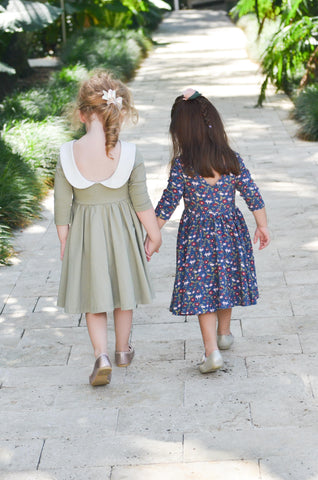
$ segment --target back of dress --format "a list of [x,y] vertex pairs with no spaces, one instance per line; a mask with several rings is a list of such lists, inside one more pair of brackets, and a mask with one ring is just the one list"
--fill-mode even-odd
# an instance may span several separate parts
[[64,255],[58,299],[58,306],[63,307],[67,313],[95,313],[112,311],[116,308],[127,310],[135,308],[138,303],[149,303],[153,298],[143,245],[143,231],[136,213],[152,207],[147,191],[145,169],[142,158],[133,143],[121,142],[121,153],[117,169],[111,177],[101,182],[95,183],[84,178],[77,168],[73,153],[73,141],[62,145],[56,171],[54,192],[55,198],[55,224],[60,225],[71,224]]

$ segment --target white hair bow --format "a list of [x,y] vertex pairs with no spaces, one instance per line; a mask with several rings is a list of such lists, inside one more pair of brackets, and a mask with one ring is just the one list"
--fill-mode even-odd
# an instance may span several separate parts
[[114,90],[109,89],[108,91],[103,90],[103,92],[102,99],[106,100],[107,104],[115,104],[120,110],[122,107],[122,97],[116,97],[116,91]]

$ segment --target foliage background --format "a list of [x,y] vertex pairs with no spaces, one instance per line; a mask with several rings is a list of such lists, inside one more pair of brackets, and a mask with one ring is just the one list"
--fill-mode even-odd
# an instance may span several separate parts
[[[69,106],[77,92],[79,83],[95,68],[107,69],[124,81],[130,80],[143,59],[152,47],[151,32],[161,20],[164,12],[171,7],[161,0],[66,0],[64,19],[61,13],[59,0],[42,3],[23,0],[3,0],[0,6],[0,264],[7,264],[12,254],[12,234],[16,228],[24,227],[40,215],[40,203],[53,183],[54,171],[60,145],[80,133],[73,131],[67,116]],[[62,65],[50,74],[48,80],[37,79],[27,59],[46,55],[59,56]]]

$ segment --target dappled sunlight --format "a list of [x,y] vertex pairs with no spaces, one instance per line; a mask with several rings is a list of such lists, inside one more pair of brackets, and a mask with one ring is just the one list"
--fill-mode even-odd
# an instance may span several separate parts
[[[32,471],[33,470],[29,470],[27,471],[22,471],[6,472],[5,477],[1,477],[5,480],[58,480],[58,478],[52,473],[44,472],[36,470]],[[12,450],[16,449],[13,445]]]
[[302,248],[302,249],[315,252],[318,252],[318,239],[315,240],[307,243],[305,243]]
[[14,449],[12,449],[0,447],[0,465],[4,465],[4,466],[11,463],[13,458],[14,458]]
[[[235,340],[232,349],[224,352],[225,367],[221,371],[202,376],[197,365],[203,349],[197,317],[172,316],[169,305],[175,273],[176,236],[183,207],[182,201],[163,230],[163,244],[150,265],[156,295],[153,304],[136,308],[131,339],[137,354],[130,368],[118,368],[114,362],[115,338],[113,316],[108,319],[108,346],[113,367],[112,383],[106,387],[92,388],[87,381],[94,361],[84,314],[67,315],[56,304],[61,266],[58,241],[53,221],[53,195],[49,195],[43,204],[43,218],[15,237],[19,251],[12,268],[0,268],[2,311],[0,316],[1,352],[0,382],[2,441],[0,448],[0,470],[4,470],[5,480],[109,479],[114,480],[278,480],[318,480],[317,461],[312,449],[317,442],[318,395],[317,352],[318,209],[318,162],[317,145],[299,141],[294,137],[292,120],[287,117],[292,102],[270,89],[263,109],[254,109],[263,77],[245,55],[245,36],[233,26],[222,12],[192,10],[170,14],[155,35],[157,43],[130,85],[141,118],[136,127],[124,127],[123,138],[136,143],[145,160],[149,192],[155,207],[167,182],[171,147],[168,131],[172,101],[185,87],[193,86],[213,101],[220,112],[230,139],[246,161],[265,199],[273,241],[265,251],[255,250],[260,296],[257,306],[235,308],[231,327]],[[253,215],[242,205],[251,234],[255,228]],[[240,209],[242,201],[237,194]]]

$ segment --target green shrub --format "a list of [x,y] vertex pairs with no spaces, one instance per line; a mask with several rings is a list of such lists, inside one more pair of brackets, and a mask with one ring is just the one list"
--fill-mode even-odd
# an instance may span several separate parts
[[294,114],[294,118],[300,123],[300,129],[299,134],[302,138],[307,140],[318,141],[318,85],[317,84],[306,87],[303,91],[302,90],[294,100],[295,106]]
[[0,225],[0,265],[7,265],[8,263],[8,258],[12,255],[13,251],[10,240],[11,238],[11,232],[10,228],[5,225],[1,224]]
[[65,68],[54,74],[49,82],[46,86],[37,86],[24,91],[18,91],[11,95],[5,98],[0,106],[0,127],[7,125],[12,125],[18,121],[25,119],[36,121],[41,121],[50,116],[58,116],[62,115],[67,105],[75,99],[78,83],[87,74],[87,70],[82,66],[77,65],[71,68]]
[[14,154],[8,145],[0,138],[0,156],[1,160],[0,167],[0,215],[1,235],[1,249],[5,249],[8,244],[9,232],[9,228],[16,228],[23,227],[39,215],[39,198],[42,198],[43,194],[41,183],[33,169],[25,163],[20,155]]
[[64,87],[62,86],[72,85],[73,87],[77,87],[79,83],[83,80],[88,76],[88,72],[86,68],[78,62],[73,66],[64,67],[59,71],[54,73],[51,78],[50,85],[55,88]]
[[97,68],[102,68],[110,70],[118,77],[123,80],[131,79],[136,69],[139,65],[146,52],[150,49],[150,41],[140,32],[135,32],[127,30],[114,30],[95,28],[93,27],[78,33],[70,37],[61,54],[62,61],[66,64],[75,65],[79,63],[83,65],[90,70]]
[[16,123],[10,128],[4,128],[3,133],[3,139],[13,152],[21,156],[25,162],[47,186],[52,186],[56,162],[61,144],[71,139],[71,135],[64,119],[56,117],[48,117],[40,122],[25,120]]

